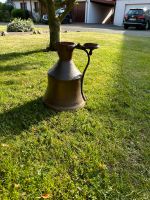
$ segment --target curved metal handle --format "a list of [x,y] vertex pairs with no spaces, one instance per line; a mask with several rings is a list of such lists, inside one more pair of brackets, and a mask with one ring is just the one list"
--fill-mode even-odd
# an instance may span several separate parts
[[85,51],[88,57],[88,60],[85,68],[82,74],[81,81],[81,93],[84,100],[86,101],[86,98],[83,92],[83,83],[85,74],[88,67],[90,63],[90,56],[89,52],[85,49],[84,51]]
[[81,93],[84,100],[86,101],[86,97],[84,96],[83,89],[83,83],[85,74],[88,67],[90,63],[90,56],[92,55],[92,51],[91,49],[88,53],[88,51],[85,47],[80,44],[77,44],[75,48],[85,51],[88,57],[88,60],[85,68],[82,74],[81,81]]

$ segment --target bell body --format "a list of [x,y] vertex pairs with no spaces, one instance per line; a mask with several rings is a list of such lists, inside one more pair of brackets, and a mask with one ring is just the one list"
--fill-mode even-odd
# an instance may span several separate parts
[[74,43],[66,42],[59,42],[57,46],[58,56],[59,54],[59,59],[57,63],[48,71],[48,86],[44,97],[43,100],[46,105],[51,108],[62,111],[65,110],[71,110],[83,107],[85,103],[83,96],[81,92],[81,80],[82,76],[81,72],[77,69],[73,61],[72,60],[72,55],[75,45]]

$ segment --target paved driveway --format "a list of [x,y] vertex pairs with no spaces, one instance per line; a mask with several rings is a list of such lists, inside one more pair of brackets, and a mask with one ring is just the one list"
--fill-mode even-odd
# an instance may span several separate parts
[[[77,23],[74,23],[72,24],[62,24],[61,27],[61,31],[63,32],[67,31],[74,32],[98,32],[107,33],[122,34],[135,36],[150,37],[150,30],[146,31],[147,30],[137,30],[134,28],[129,28],[128,30],[124,30],[124,28],[122,27],[111,25],[92,24]],[[47,29],[46,33],[48,30],[48,25],[35,25],[36,27],[43,28]],[[0,25],[6,25],[6,23],[0,23]]]
[[130,35],[137,36],[150,37],[150,30],[146,31],[147,30],[137,30],[134,28],[129,28],[128,30],[124,30],[124,28],[122,27],[120,27],[112,25],[108,25],[92,24],[64,24],[62,25],[61,26],[61,30],[64,31],[74,31],[87,32],[85,31],[90,32],[98,32],[111,33]]
[[[137,36],[148,37],[150,37],[150,30],[146,31],[147,30],[137,30],[134,28],[129,28],[128,30],[124,30],[124,28],[122,27],[111,25],[92,24],[76,23],[72,23],[74,24],[62,24],[61,27],[61,31],[63,32],[67,31],[74,32],[99,32],[108,33],[121,34]],[[38,27],[48,28],[48,25],[35,25]]]

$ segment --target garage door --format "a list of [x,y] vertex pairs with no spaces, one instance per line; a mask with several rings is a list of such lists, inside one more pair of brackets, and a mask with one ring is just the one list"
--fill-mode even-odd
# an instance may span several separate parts
[[150,9],[150,4],[131,4],[133,5],[126,4],[125,7],[125,14],[131,9],[137,9],[135,8],[141,9],[139,8],[144,9],[145,8]]
[[75,4],[75,5],[72,11],[72,18],[73,22],[84,22],[85,20],[85,2],[78,2],[78,4]]

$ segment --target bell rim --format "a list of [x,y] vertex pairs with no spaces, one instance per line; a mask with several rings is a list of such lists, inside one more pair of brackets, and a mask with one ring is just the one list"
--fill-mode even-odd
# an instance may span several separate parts
[[76,110],[84,107],[86,102],[84,100],[79,104],[78,104],[71,106],[63,106],[65,107],[61,106],[56,106],[47,102],[43,97],[43,102],[47,107],[52,109],[56,111],[67,111]]
[[75,47],[77,45],[73,42],[72,42],[60,41],[62,42],[57,42],[57,45],[71,47]]

